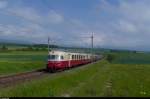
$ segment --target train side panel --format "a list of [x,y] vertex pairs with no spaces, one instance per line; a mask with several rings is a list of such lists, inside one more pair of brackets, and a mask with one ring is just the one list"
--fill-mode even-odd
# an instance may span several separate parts
[[58,70],[62,69],[63,71],[63,69],[77,66],[90,63],[94,61],[95,61],[99,60],[97,56],[96,55],[92,56],[91,54],[87,54],[73,53],[59,52],[55,52],[55,51],[49,54],[52,56],[53,55],[58,57],[54,60],[51,60],[54,58],[50,58],[48,61],[47,65],[47,69],[52,70]]

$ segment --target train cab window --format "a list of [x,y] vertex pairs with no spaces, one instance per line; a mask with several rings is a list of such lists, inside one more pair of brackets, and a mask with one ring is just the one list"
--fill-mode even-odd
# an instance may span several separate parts
[[53,60],[59,59],[59,56],[57,55],[50,55],[49,54],[48,59]]
[[50,60],[63,60],[65,58],[63,56],[57,55],[49,55],[48,58]]

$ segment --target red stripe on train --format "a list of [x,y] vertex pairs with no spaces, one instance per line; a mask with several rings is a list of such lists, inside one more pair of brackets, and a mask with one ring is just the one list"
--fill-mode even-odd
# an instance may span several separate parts
[[[63,69],[68,67],[71,67],[79,65],[86,64],[91,62],[91,60],[87,59],[89,60],[70,60],[70,62],[69,64],[69,61],[48,61],[47,68],[50,69],[57,69],[55,70],[59,69]],[[70,64],[70,66],[68,65]]]

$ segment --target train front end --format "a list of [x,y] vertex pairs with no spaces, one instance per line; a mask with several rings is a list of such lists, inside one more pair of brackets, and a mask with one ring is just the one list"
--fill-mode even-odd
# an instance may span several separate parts
[[52,51],[50,52],[49,52],[48,56],[47,69],[48,71],[53,72],[58,71],[56,70],[64,69],[64,67],[66,64],[64,62],[64,57],[61,52],[56,51]]

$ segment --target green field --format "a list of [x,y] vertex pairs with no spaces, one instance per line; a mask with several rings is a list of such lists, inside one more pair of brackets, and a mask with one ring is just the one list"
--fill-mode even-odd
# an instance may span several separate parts
[[31,71],[36,69],[43,68],[46,66],[47,56],[47,52],[45,51],[23,51],[25,52],[21,51],[10,51],[8,52],[1,52],[0,55],[0,76],[4,75],[8,75],[21,72]]
[[[150,96],[150,77],[148,76],[150,73],[150,64],[148,63],[150,60],[150,56],[149,54],[139,53],[112,53],[115,57],[111,63],[104,59],[94,64],[90,64],[85,66],[83,66],[62,72],[51,74],[41,79],[31,81],[7,88],[0,89],[0,96],[4,97],[15,96],[32,96],[46,97],[53,96],[62,96],[66,97],[73,96],[104,96],[108,97],[115,96],[122,96],[126,97],[131,96],[129,97],[142,96]],[[135,59],[137,60],[133,62],[134,58]],[[125,62],[123,61],[126,60]]]
[[113,56],[114,54],[114,58],[113,63],[128,64],[150,64],[150,53],[112,53]]

